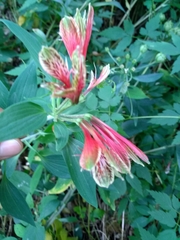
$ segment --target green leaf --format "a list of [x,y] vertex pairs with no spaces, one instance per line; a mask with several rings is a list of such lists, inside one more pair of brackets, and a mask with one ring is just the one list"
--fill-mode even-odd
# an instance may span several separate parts
[[17,11],[20,12],[21,12],[25,10],[31,6],[38,1],[34,0],[25,0],[23,4],[19,10]]
[[23,64],[19,65],[20,66],[14,68],[10,70],[5,72],[7,74],[13,76],[18,76],[27,68],[26,64]]
[[180,143],[180,132],[179,130],[176,134],[176,135],[173,140],[172,143],[172,145],[179,145]]
[[109,85],[104,86],[103,88],[99,89],[98,93],[98,97],[103,100],[107,102],[111,99],[114,94],[112,90],[112,87]]
[[167,226],[172,228],[173,227],[177,224],[176,223],[173,216],[172,217],[171,213],[162,211],[163,210],[153,210],[155,211],[150,211],[149,213],[154,219],[158,221],[162,224],[167,225]]
[[23,238],[22,237],[24,236],[25,228],[25,227],[20,224],[15,224],[14,227],[15,234],[19,237]]
[[132,179],[128,174],[126,177],[127,182],[132,186],[133,190],[134,189],[141,195],[143,195],[142,186],[140,180],[135,176],[134,175]]
[[45,231],[44,227],[39,224],[41,223],[37,223],[35,227],[29,225],[26,229],[23,237],[22,240],[36,240],[45,239]]
[[59,151],[67,144],[69,137],[69,132],[65,124],[59,121],[58,121],[54,123],[54,133],[57,140],[56,141],[56,150]]
[[157,240],[177,240],[176,233],[177,232],[173,229],[167,229],[159,233]]
[[55,176],[62,178],[69,179],[70,177],[69,171],[67,166],[66,163],[61,155],[48,155],[50,156],[46,156],[41,159],[42,161],[42,163],[47,170]]
[[115,49],[111,51],[113,55],[118,56],[119,56],[121,52],[122,54],[124,50],[131,44],[132,38],[131,36],[127,35],[120,40],[122,41],[120,41]]
[[27,67],[17,78],[13,84],[10,90],[9,95],[9,103],[10,105],[15,103],[23,101],[29,98],[35,97],[36,96],[37,88],[37,82],[36,69],[36,65],[32,61]]
[[178,56],[178,58],[174,61],[171,73],[172,74],[176,73],[180,71],[180,56]]
[[128,88],[127,96],[130,98],[135,99],[141,99],[148,98],[145,94],[141,89],[137,87],[132,87],[134,88]]
[[10,179],[8,180],[19,190],[20,190],[26,194],[28,194],[30,190],[30,183],[31,179],[29,175],[24,172],[18,171],[14,171],[14,172]]
[[110,106],[114,107],[120,105],[120,103],[121,97],[119,96],[114,96],[114,97],[110,99],[109,104],[110,102]]
[[162,42],[148,41],[142,41],[143,43],[147,45],[149,49],[157,51],[162,53],[166,55],[176,55],[180,54],[180,50],[178,50],[175,46],[170,43],[161,41]]
[[124,120],[124,116],[123,118],[122,114],[114,112],[111,114],[111,119],[114,121],[120,121]]
[[33,175],[31,179],[30,186],[30,193],[33,194],[36,189],[41,177],[43,169],[43,166],[40,164],[39,164],[33,174]]
[[57,196],[51,195],[53,196],[49,195],[41,199],[41,204],[40,202],[39,208],[40,216],[38,218],[38,222],[42,221],[45,218],[55,211],[60,203],[59,198],[58,200]]
[[88,171],[81,171],[79,164],[79,159],[81,152],[83,148],[83,144],[77,140],[73,139],[72,138],[63,150],[63,155],[64,159],[66,162],[72,179],[80,195],[90,204],[95,207],[97,207],[96,190],[96,186],[95,182],[92,177]]
[[8,90],[2,82],[0,80],[0,108],[1,108],[5,109],[8,105],[8,100],[9,94]]
[[146,167],[144,167],[140,165],[136,165],[135,170],[136,168],[136,173],[138,177],[144,179],[152,185],[152,177],[150,172],[148,168]]
[[141,240],[157,240],[157,238],[152,234],[146,230],[141,227],[138,227],[141,237]]
[[26,47],[30,53],[35,62],[36,62],[37,66],[41,67],[39,62],[38,53],[39,53],[41,49],[41,45],[39,41],[31,34],[21,27],[14,23],[8,20],[2,19],[0,19],[0,22],[2,22],[9,28],[11,32],[17,36],[23,43]]
[[127,35],[133,36],[134,32],[134,26],[131,21],[126,19],[126,21],[125,19],[123,23],[124,25],[124,29]]
[[168,126],[174,125],[178,122],[180,118],[179,113],[178,115],[175,111],[168,109],[166,111],[165,109],[162,113],[158,114],[159,118],[154,118],[149,121],[151,123],[161,125],[170,125]]
[[[124,195],[127,189],[126,186],[126,182],[118,178],[108,187],[110,188],[106,189],[104,188],[98,187],[98,191],[99,191],[101,197],[106,204],[111,207],[111,209],[115,211],[116,206],[115,205],[115,200],[116,200]],[[121,186],[120,188],[118,187]]]
[[138,76],[132,78],[135,80],[141,82],[147,83],[154,82],[161,78],[163,75],[162,73],[153,73],[151,74],[142,75]]
[[125,12],[125,11],[121,5],[118,1],[112,1],[110,2],[99,2],[93,3],[93,6],[96,7],[110,6],[114,6],[118,8],[124,12]]
[[180,203],[178,198],[174,195],[172,197],[172,205],[174,209],[178,210],[180,207]]
[[41,107],[33,103],[27,102],[21,102],[23,103],[18,103],[9,107],[2,112],[0,114],[0,130],[1,128],[0,135],[0,141],[8,140],[9,139],[18,138],[26,135],[34,131],[43,126],[46,122],[47,115],[46,114]]
[[17,188],[16,188],[4,175],[1,183],[0,186],[0,201],[2,206],[8,214],[9,214],[14,217],[24,221],[32,225],[34,225],[33,215],[32,214],[25,200]]
[[97,108],[98,102],[98,98],[95,96],[96,95],[90,92],[87,97],[86,100],[86,107],[91,110],[96,110]]
[[99,33],[99,35],[103,36],[111,40],[117,41],[116,40],[120,39],[126,35],[123,29],[117,26],[113,27],[111,27],[107,28]]
[[156,205],[157,203],[162,209],[167,210],[171,210],[172,208],[171,200],[169,196],[165,193],[161,192],[153,191],[148,190],[150,191],[148,191],[155,200],[156,201]]

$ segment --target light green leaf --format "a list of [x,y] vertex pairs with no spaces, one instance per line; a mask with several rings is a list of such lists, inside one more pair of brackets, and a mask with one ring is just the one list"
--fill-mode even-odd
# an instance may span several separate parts
[[19,237],[23,238],[22,237],[24,236],[25,228],[25,227],[20,224],[15,224],[14,227],[15,234]]
[[9,181],[19,190],[20,190],[26,194],[28,194],[30,190],[30,181],[31,179],[29,175],[24,172],[18,171],[16,170],[11,177],[10,179],[9,177]]
[[157,238],[152,234],[146,230],[141,227],[138,227],[141,237],[141,240],[157,240]]
[[0,186],[0,201],[2,206],[7,213],[14,217],[24,221],[32,225],[34,225],[34,222],[32,214],[25,200],[17,188],[16,188],[4,175],[1,183]]
[[27,102],[21,102],[23,103],[18,103],[11,106],[6,109],[2,112],[0,114],[0,130],[1,128],[0,135],[0,141],[8,140],[9,139],[18,138],[26,135],[34,131],[43,126],[46,122],[47,116],[46,114],[41,107],[33,103]]
[[172,217],[171,213],[162,211],[163,210],[153,210],[155,211],[150,211],[149,213],[151,216],[162,224],[167,225],[167,226],[172,228],[173,227],[177,224],[176,223],[173,216]]
[[149,190],[149,192],[154,199],[155,199],[157,205],[158,204],[162,209],[167,210],[171,210],[172,208],[171,200],[169,196],[165,193],[162,192],[152,191]]
[[13,84],[10,90],[9,95],[9,103],[10,105],[15,103],[23,101],[36,96],[37,88],[37,79],[36,70],[36,66],[32,61],[27,67],[17,78]]
[[135,176],[134,175],[132,179],[128,174],[126,177],[127,182],[132,186],[133,190],[134,189],[141,195],[143,195],[142,186],[140,180]]
[[111,119],[114,121],[120,121],[124,120],[124,116],[123,118],[122,114],[114,112],[111,114]]
[[107,102],[111,99],[114,94],[112,90],[112,87],[109,85],[104,86],[103,88],[99,89],[98,93],[98,97],[103,100]]
[[134,88],[128,88],[127,96],[130,98],[135,99],[141,99],[148,98],[145,94],[141,89],[137,87],[132,87]]
[[96,95],[90,92],[87,97],[86,100],[86,107],[91,110],[96,110],[97,108],[98,102],[98,98],[95,96]]
[[7,74],[13,76],[18,76],[25,70],[27,66],[24,64],[23,64],[19,65],[19,66],[14,68],[10,70],[5,72]]
[[96,190],[96,186],[95,182],[92,177],[88,171],[81,171],[81,169],[79,165],[79,160],[81,152],[83,148],[83,144],[77,140],[73,139],[72,138],[63,150],[63,155],[64,159],[66,162],[72,179],[80,195],[90,204],[95,207],[97,207]]
[[131,21],[131,20],[126,19],[123,23],[124,23],[124,29],[127,35],[133,36],[134,32],[134,26]]
[[70,177],[69,171],[67,166],[66,163],[61,155],[48,155],[50,156],[46,156],[41,159],[42,161],[42,163],[47,170],[55,176],[62,178],[69,179]]

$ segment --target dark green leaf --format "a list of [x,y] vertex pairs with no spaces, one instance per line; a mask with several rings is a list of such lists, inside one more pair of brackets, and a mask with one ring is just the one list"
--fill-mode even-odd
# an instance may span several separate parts
[[32,61],[27,67],[17,78],[11,88],[9,94],[9,103],[10,105],[18,102],[23,101],[29,98],[35,97],[36,96],[37,88],[37,82],[36,69],[36,65]]
[[96,7],[110,6],[114,6],[118,8],[124,12],[125,12],[123,8],[119,2],[117,1],[112,1],[110,2],[99,2],[93,3],[93,6]]
[[50,155],[42,158],[42,163],[47,170],[55,176],[62,178],[69,179],[70,177],[69,171],[67,166],[66,163],[61,155]]
[[126,19],[124,22],[124,29],[127,35],[128,35],[132,36],[134,33],[134,26],[131,21]]
[[176,236],[176,231],[173,229],[167,229],[159,233],[158,238],[158,240],[177,240],[178,238]]
[[59,151],[67,144],[69,136],[69,132],[65,124],[61,122],[57,121],[59,122],[55,122],[54,125],[54,133],[57,140],[56,141],[56,150]]
[[33,174],[33,175],[31,179],[30,186],[30,193],[33,194],[36,189],[41,177],[43,169],[43,166],[40,164],[39,164]]
[[99,33],[99,35],[103,36],[111,40],[116,40],[120,39],[126,35],[123,29],[119,27],[115,26],[117,27],[110,27],[106,29]]
[[96,186],[95,182],[92,177],[88,171],[81,171],[79,164],[79,160],[81,152],[83,148],[83,144],[75,139],[71,139],[68,144],[63,150],[63,156],[68,166],[71,177],[77,189],[80,194],[87,202],[95,207],[97,207],[96,190]]
[[38,67],[39,66],[40,66],[39,62],[38,53],[39,53],[41,49],[41,45],[39,41],[31,34],[21,27],[14,23],[8,20],[2,19],[0,19],[0,21],[4,23],[10,30],[10,31],[18,37],[23,43],[26,47],[30,53],[32,57],[35,61]]
[[0,81],[0,108],[1,108],[5,109],[8,105],[8,101],[9,93],[7,89],[4,84]]
[[34,225],[34,222],[32,214],[25,200],[22,195],[16,187],[15,187],[4,175],[1,183],[0,186],[0,201],[2,206],[8,214],[9,214],[14,217],[24,221],[32,225]]
[[45,230],[43,226],[41,226],[38,222],[35,227],[31,226],[28,226],[26,229],[23,237],[22,240],[36,240],[45,239]]
[[149,122],[154,124],[165,125],[170,125],[168,126],[174,125],[178,122],[180,118],[179,114],[172,110],[168,109],[164,111],[163,112],[163,113],[158,114],[159,118],[158,117],[156,118],[151,119]]
[[173,66],[171,73],[172,74],[176,73],[180,71],[180,56],[178,56],[178,58],[174,61]]
[[148,98],[145,94],[141,89],[137,87],[132,87],[134,88],[128,88],[127,96],[130,98],[135,99],[141,99]]
[[148,168],[146,167],[144,167],[140,165],[136,165],[135,170],[136,168],[136,173],[138,177],[144,179],[152,185],[152,177],[150,172]]
[[172,205],[174,209],[178,210],[180,207],[180,203],[178,198],[174,195],[173,194],[172,201]]
[[33,103],[27,102],[21,102],[23,103],[18,103],[9,107],[2,112],[0,114],[0,130],[1,128],[0,135],[0,141],[16,138],[29,134],[34,131],[43,126],[46,122],[46,118],[47,118],[46,114],[41,107]]

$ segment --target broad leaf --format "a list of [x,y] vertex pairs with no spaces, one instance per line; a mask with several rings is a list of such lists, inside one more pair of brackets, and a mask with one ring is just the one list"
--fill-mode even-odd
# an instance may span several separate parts
[[0,108],[1,108],[5,109],[8,105],[8,98],[9,94],[8,90],[2,82],[0,80]]
[[162,73],[151,73],[153,74],[142,75],[134,77],[132,78],[135,79],[137,81],[146,83],[153,82],[154,82],[161,78],[163,75]]
[[38,67],[39,66],[40,66],[39,62],[38,53],[39,53],[41,49],[41,45],[39,41],[30,33],[24,29],[13,22],[4,19],[0,19],[0,21],[4,23],[10,30],[10,31],[18,37],[23,43],[26,47],[30,53],[32,57],[35,61]]
[[10,105],[18,102],[23,101],[29,98],[35,97],[36,96],[37,88],[37,79],[36,70],[36,66],[34,62],[31,62],[27,67],[17,78],[12,86],[10,90],[9,97],[9,103]]
[[157,240],[157,238],[152,234],[146,230],[141,227],[138,227],[141,237],[141,240]]
[[69,179],[70,177],[69,171],[67,166],[66,163],[61,155],[50,155],[42,158],[42,163],[47,170],[55,176],[59,177],[60,178]]
[[162,209],[167,210],[171,210],[172,208],[171,200],[169,196],[166,193],[153,191],[149,191],[149,192],[154,199],[155,199],[157,205],[158,204]]
[[127,96],[130,98],[135,99],[141,99],[148,98],[145,94],[141,89],[137,87],[132,87],[134,88],[128,88]]
[[0,185],[0,201],[3,208],[4,208],[7,213],[14,217],[24,221],[32,225],[34,225],[34,222],[32,214],[25,200],[22,195],[16,187],[4,176],[3,175],[3,179]]
[[155,211],[150,211],[149,213],[151,216],[162,224],[168,225],[167,226],[172,228],[173,227],[177,224],[176,223],[171,213],[162,211],[163,210],[153,210]]
[[46,114],[42,108],[40,106],[33,103],[27,102],[21,102],[23,103],[18,103],[9,107],[2,112],[0,114],[0,130],[1,128],[0,135],[0,141],[8,140],[9,139],[21,137],[31,133],[32,132],[43,126],[46,122],[46,118],[47,118]]
[[143,195],[142,186],[140,180],[135,176],[134,175],[132,179],[128,174],[126,177],[127,182],[133,187],[131,188],[135,189],[139,194]]
[[70,140],[68,144],[63,150],[63,156],[67,164],[72,179],[79,193],[87,202],[95,207],[97,207],[96,190],[96,186],[95,182],[92,177],[88,171],[81,171],[79,164],[79,159],[83,145],[82,143],[77,140],[73,139]]

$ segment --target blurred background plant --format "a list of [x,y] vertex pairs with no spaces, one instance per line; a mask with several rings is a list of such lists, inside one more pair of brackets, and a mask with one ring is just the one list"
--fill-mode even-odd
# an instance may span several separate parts
[[[0,209],[0,239],[14,240],[19,239],[57,240],[64,239],[86,239],[175,240],[180,239],[179,215],[180,205],[180,188],[179,184],[180,174],[180,133],[179,129],[180,107],[179,87],[180,83],[180,30],[179,26],[180,4],[178,0],[159,0],[109,1],[90,1],[56,0],[52,1],[44,0],[40,1],[34,0],[2,0],[0,4],[0,37],[0,107],[6,110],[1,114],[0,123],[0,141],[4,140],[5,135],[10,138],[16,136],[29,136],[23,138],[24,146],[23,154],[1,162]],[[70,113],[87,111],[97,116],[121,134],[130,139],[148,155],[151,164],[144,167],[133,164],[132,169],[133,179],[127,175],[124,181],[117,179],[108,189],[97,187],[89,173],[80,171],[78,162],[83,145],[83,137],[80,129],[72,123],[66,124],[59,122],[46,121],[47,115],[51,114],[50,92],[46,89],[41,87],[44,81],[52,81],[51,77],[40,70],[37,57],[42,45],[54,47],[63,57],[67,55],[65,48],[58,35],[60,19],[66,15],[74,15],[77,7],[83,12],[87,8],[89,1],[94,8],[95,14],[92,37],[88,50],[86,65],[89,73],[95,69],[98,74],[103,66],[109,63],[111,67],[111,73],[108,79],[90,93],[83,104],[79,106],[72,106]],[[32,125],[27,123],[34,121]]]

